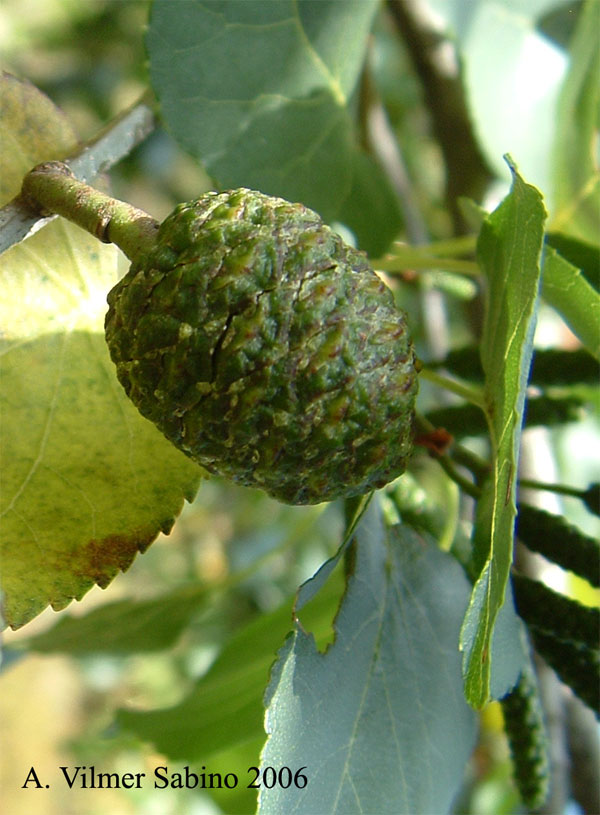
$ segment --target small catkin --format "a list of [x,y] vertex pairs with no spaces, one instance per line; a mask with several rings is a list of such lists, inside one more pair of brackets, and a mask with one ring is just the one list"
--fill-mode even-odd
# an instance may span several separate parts
[[535,672],[532,664],[528,663],[524,668],[516,687],[500,702],[504,718],[505,729],[511,750],[514,778],[523,802],[531,809],[535,809],[543,805],[549,793],[549,770],[548,743]]
[[548,559],[586,579],[594,586],[600,586],[600,545],[597,540],[586,535],[573,525],[567,522],[563,517],[549,513],[539,508],[520,503],[517,524],[517,536],[528,548],[541,554]]

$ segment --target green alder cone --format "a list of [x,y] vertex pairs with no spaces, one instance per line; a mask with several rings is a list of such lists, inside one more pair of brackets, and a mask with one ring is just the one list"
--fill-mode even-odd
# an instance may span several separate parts
[[285,503],[304,504],[361,494],[384,485],[404,471],[413,445],[412,419],[417,387],[414,353],[403,314],[396,309],[392,293],[371,269],[363,253],[348,246],[308,208],[242,188],[233,192],[210,193],[176,208],[159,229],[155,245],[135,258],[127,275],[109,292],[105,335],[121,383],[142,414],[155,423],[171,442],[209,471],[247,486],[258,487]]

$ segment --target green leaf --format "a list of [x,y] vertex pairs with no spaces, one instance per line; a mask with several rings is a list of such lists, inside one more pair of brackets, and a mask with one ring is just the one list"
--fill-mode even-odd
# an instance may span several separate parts
[[543,284],[542,292],[545,300],[559,312],[576,335],[596,359],[600,359],[600,293],[593,288],[580,271],[548,245],[544,251]]
[[203,607],[202,602],[208,593],[205,586],[193,585],[179,588],[161,596],[143,601],[121,600],[101,606],[79,617],[65,615],[48,631],[18,643],[30,650],[45,653],[57,652],[78,655],[103,653],[112,654],[127,654],[160,650],[169,647],[177,640],[185,626]]
[[33,85],[3,71],[0,75],[0,202],[4,204],[19,193],[23,177],[35,164],[71,152],[77,143],[76,135],[66,117],[50,100]]
[[[378,4],[373,0],[321,1],[285,0],[275,3],[262,0],[215,2],[154,0],[147,37],[151,82],[161,104],[162,117],[179,143],[201,161],[222,189],[243,186],[304,203],[318,211],[327,222],[342,220],[355,231],[365,249],[374,254],[380,254],[399,228],[399,207],[384,174],[360,149],[355,131],[352,99],[363,63],[371,24]],[[377,205],[372,212],[373,186],[378,188]],[[385,206],[385,219],[376,217]]]
[[491,663],[491,645],[497,615],[504,602],[512,558],[516,506],[515,499],[519,442],[537,306],[545,212],[540,193],[522,180],[512,163],[513,183],[511,192],[483,224],[477,247],[478,260],[486,276],[487,288],[481,355],[485,375],[484,394],[493,458],[492,474],[483,485],[481,498],[478,503],[474,537],[476,565],[479,572],[461,634],[466,699],[476,708],[484,706],[490,697]]
[[570,49],[570,66],[562,87],[556,114],[556,134],[553,157],[555,213],[551,226],[553,230],[559,230],[588,241],[598,244],[600,201],[600,171],[598,167],[598,132],[600,125],[600,50],[598,46],[598,31],[600,27],[600,4],[595,0],[587,0],[582,7]]
[[281,649],[268,690],[266,726],[269,736],[262,757],[262,766],[303,768],[309,783],[302,789],[277,787],[260,790],[259,811],[263,815],[286,812],[305,813],[446,813],[463,778],[464,768],[475,742],[475,717],[464,701],[461,690],[460,662],[456,642],[469,591],[467,579],[454,558],[438,549],[432,542],[404,527],[384,528],[376,502],[372,503],[356,531],[354,568],[335,625],[335,640],[325,653],[319,653],[303,619]]
[[355,149],[353,155],[352,185],[348,195],[344,199],[336,219],[349,227],[356,237],[358,246],[362,247],[374,258],[386,250],[391,239],[397,236],[400,224],[397,198],[384,171],[370,155]]
[[[233,636],[205,676],[198,681],[188,696],[180,703],[168,709],[145,712],[122,710],[117,713],[117,721],[123,728],[152,743],[159,752],[174,760],[205,759],[212,754],[264,735],[264,718],[263,697],[271,666],[279,646],[292,627],[292,599],[284,605],[271,613],[261,615]],[[341,590],[340,581],[332,580],[313,602],[307,612],[306,624],[316,628],[320,636],[328,637],[331,622]]]
[[[70,224],[58,219],[3,255],[0,306],[0,377],[2,382],[0,452],[2,463],[0,568],[4,621],[15,628],[29,621],[49,604],[59,610],[97,584],[105,588],[119,570],[127,569],[138,551],[143,551],[160,532],[168,532],[185,499],[194,496],[200,470],[171,446],[153,426],[139,415],[120,387],[102,335],[106,293],[117,280],[117,250],[100,243]],[[44,145],[20,140],[29,136],[29,124],[53,118],[47,99],[27,86],[21,94],[15,93],[2,123],[2,153],[8,152],[17,166],[36,162],[36,154],[44,155]],[[19,178],[15,176],[4,192],[7,198],[19,191]],[[41,132],[53,131],[49,121]]]
[[[264,730],[255,739],[237,745],[233,748],[211,755],[209,766],[201,759],[200,773],[203,765],[206,772],[220,773],[223,780],[234,768],[239,780],[237,785],[229,790],[223,782],[219,788],[215,783],[214,788],[205,792],[219,808],[206,806],[203,801],[197,815],[214,812],[230,815],[248,815],[256,812],[256,805],[257,793],[256,789],[247,787],[255,778],[255,772],[249,769],[257,766],[264,739]],[[197,799],[193,792],[183,791],[188,793],[188,799],[182,799],[181,807],[184,813],[187,807],[194,807]],[[182,810],[175,810],[178,814]]]
[[559,232],[547,232],[546,237],[547,244],[557,251],[562,257],[574,266],[580,269],[586,279],[596,290],[600,289],[600,246],[597,242],[595,245]]

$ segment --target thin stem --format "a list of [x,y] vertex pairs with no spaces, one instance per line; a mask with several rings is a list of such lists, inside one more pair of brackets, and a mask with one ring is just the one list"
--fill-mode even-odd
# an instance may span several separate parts
[[[405,229],[411,244],[426,244],[428,240],[427,225],[418,205],[418,201],[412,181],[406,167],[402,151],[367,68],[363,73],[362,90],[362,103],[365,114],[366,138],[368,147],[383,168],[387,177],[395,190],[402,210]],[[442,358],[446,356],[448,345],[446,308],[441,292],[432,287],[423,287],[420,292],[423,332],[430,351],[434,358]]]
[[453,460],[460,465],[467,468],[471,472],[478,483],[484,480],[491,473],[491,466],[489,462],[462,445],[457,444],[452,447],[452,454]]
[[435,384],[453,393],[471,403],[485,410],[485,404],[482,390],[474,386],[459,381],[459,380],[440,374],[433,370],[424,366],[419,373],[420,377],[426,379]]
[[519,481],[519,486],[522,487],[544,491],[548,491],[560,494],[581,498],[584,496],[586,491],[578,488],[566,485],[546,483],[540,482],[533,479],[521,478]]
[[[431,255],[438,256],[455,257],[465,255],[471,255],[475,252],[478,236],[475,234],[468,234],[431,242],[421,248],[426,251]],[[398,247],[398,244],[393,245]]]
[[221,592],[229,591],[242,584],[254,575],[268,563],[286,552],[296,548],[310,537],[307,533],[314,526],[328,506],[326,503],[316,506],[307,507],[307,511],[292,529],[281,544],[258,557],[248,566],[233,574],[227,575],[219,585],[215,586],[216,591]]
[[[467,494],[477,500],[482,493],[478,484],[463,476],[455,466],[455,462],[470,470],[476,481],[484,478],[489,472],[489,466],[482,460],[459,445],[453,444],[451,450],[451,454],[433,454],[434,459],[438,462],[447,475]],[[435,430],[435,426],[423,415],[417,414],[415,418],[416,427],[419,433],[428,434]]]
[[26,202],[44,211],[58,214],[70,220],[102,241],[115,243],[131,260],[149,250],[155,242],[158,222],[146,213],[126,203],[113,198],[78,180],[66,164],[59,162],[47,162],[36,167],[25,176],[21,194]]
[[390,273],[399,273],[407,269],[418,269],[454,272],[470,277],[481,276],[481,269],[476,262],[462,259],[437,257],[416,251],[409,251],[399,254],[374,261],[375,268]]
[[459,257],[465,254],[472,254],[476,247],[476,235],[467,235],[424,245],[411,245],[401,242],[396,242],[391,250],[383,257],[373,261],[374,265],[382,271],[395,272],[408,268],[413,269],[432,269],[444,271],[451,271],[470,276],[478,276],[482,273],[476,261]]
[[446,473],[459,487],[462,491],[477,500],[481,495],[481,489],[474,483],[459,472],[450,456],[440,456],[435,459]]
[[[466,493],[475,498],[480,497],[480,489],[477,484],[489,475],[491,468],[488,462],[462,445],[453,444],[450,455],[437,456],[436,459],[450,478]],[[520,488],[536,489],[574,497],[583,500],[588,491],[568,485],[545,483],[527,478],[520,478],[518,484]],[[474,483],[460,474],[456,468],[456,464],[466,468],[471,472],[477,483]],[[423,416],[418,416],[418,420],[425,432],[434,428]]]
[[466,223],[458,202],[460,196],[480,201],[492,177],[475,136],[466,98],[465,86],[458,64],[456,71],[450,72],[439,58],[441,38],[428,16],[422,13],[422,4],[414,0],[388,0],[387,6],[423,88],[425,103],[445,163],[446,198],[456,233],[470,232],[470,225]]

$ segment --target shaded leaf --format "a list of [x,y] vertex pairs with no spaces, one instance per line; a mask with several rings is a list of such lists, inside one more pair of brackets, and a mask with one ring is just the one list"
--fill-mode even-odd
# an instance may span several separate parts
[[202,162],[221,188],[250,187],[313,207],[327,222],[342,221],[355,231],[363,248],[378,255],[399,229],[399,207],[386,177],[360,148],[355,130],[352,98],[363,63],[369,31],[378,4],[373,0],[349,0],[344,3],[282,0],[277,3],[260,0],[218,2],[154,0],[147,38],[151,82],[160,102],[162,115],[177,141]]
[[490,697],[491,663],[491,644],[497,615],[504,602],[512,557],[516,506],[515,497],[520,434],[536,316],[545,212],[540,194],[535,188],[525,183],[512,164],[513,184],[510,193],[483,224],[477,247],[478,260],[486,276],[487,288],[481,356],[485,376],[484,389],[485,409],[489,427],[493,461],[492,475],[483,484],[481,498],[478,502],[474,533],[475,559],[479,577],[475,585],[461,635],[466,698],[475,707],[483,707]]
[[370,493],[363,496],[346,499],[345,503],[346,519],[346,528],[343,541],[334,556],[325,561],[311,578],[307,580],[299,587],[294,607],[294,613],[298,613],[327,585],[330,577],[345,555],[352,541],[355,529],[368,508],[374,493]]
[[504,603],[500,608],[494,626],[491,649],[491,663],[493,667],[490,682],[490,699],[495,700],[500,700],[515,687],[521,673],[529,659],[529,649],[524,634],[524,626],[516,611],[512,588],[510,582],[507,586]]
[[[167,709],[145,712],[122,710],[117,713],[117,721],[123,728],[152,743],[158,751],[173,759],[205,759],[212,754],[264,735],[263,723],[264,719],[263,696],[270,669],[282,640],[292,628],[292,600],[273,612],[262,615],[233,636],[206,675],[197,682],[189,695],[178,704]],[[316,628],[320,635],[329,636],[331,622],[341,590],[339,582],[332,579],[307,610],[307,623]]]
[[384,528],[376,504],[372,503],[356,531],[354,570],[335,624],[336,639],[325,653],[318,652],[312,635],[307,634],[304,618],[281,649],[267,693],[267,729],[269,737],[262,756],[262,766],[306,767],[307,787],[260,789],[259,813],[308,813],[442,813],[448,811],[474,744],[476,719],[462,697],[459,655],[456,646],[460,624],[468,596],[468,582],[455,559],[406,527]]
[[356,237],[358,246],[362,247],[372,256],[377,256],[386,250],[391,239],[397,236],[400,225],[397,198],[382,168],[365,152],[353,150],[353,164],[352,185],[348,194],[344,200],[336,218],[351,229]]
[[161,596],[144,601],[122,600],[101,606],[80,617],[64,615],[51,629],[19,643],[30,650],[45,653],[59,652],[74,655],[102,653],[127,655],[132,653],[153,651],[167,648],[177,640],[183,629],[202,607],[202,602],[207,594],[205,586],[192,585],[180,588]]
[[[138,551],[143,551],[160,532],[168,532],[186,497],[192,498],[198,483],[200,470],[174,449],[150,423],[141,417],[120,388],[102,336],[106,293],[117,280],[117,251],[102,244],[74,226],[58,219],[3,255],[0,306],[2,394],[0,404],[2,427],[0,455],[2,463],[0,566],[4,621],[13,627],[25,624],[49,604],[59,610],[97,584],[105,588],[119,570],[127,569]],[[32,150],[47,158],[50,148],[29,138],[28,123],[53,117],[47,99],[27,85],[20,95],[11,88],[12,104],[2,122],[2,149],[16,165],[36,163]],[[14,176],[4,195],[10,197],[18,192],[20,179]],[[21,136],[25,137],[25,159],[20,150]],[[54,132],[49,121],[40,132]],[[62,116],[56,112],[58,128],[62,127]]]

